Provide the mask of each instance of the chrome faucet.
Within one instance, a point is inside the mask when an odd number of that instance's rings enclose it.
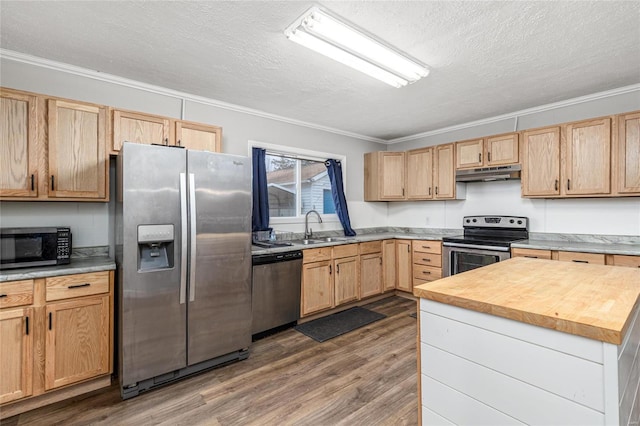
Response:
[[[305,226],[304,239],[310,239],[312,236],[312,229],[309,229],[308,224],[308,222],[309,214],[314,213],[317,215],[319,224],[320,223],[322,223],[322,219],[319,213],[315,210],[311,210],[306,213],[305,218]]]

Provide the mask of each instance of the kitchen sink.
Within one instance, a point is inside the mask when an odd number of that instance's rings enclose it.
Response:
[[[291,241],[296,244],[309,245],[329,242],[337,242],[348,241],[349,239],[350,238],[338,237],[324,237],[320,238],[306,239],[296,240]]]
[[[310,239],[303,239],[299,240],[294,240],[291,242],[295,244],[308,245],[316,244],[320,243],[325,242],[324,240]]]

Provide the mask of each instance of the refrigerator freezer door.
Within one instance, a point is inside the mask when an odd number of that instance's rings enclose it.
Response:
[[[119,158],[119,170],[122,212],[118,214],[123,241],[119,275],[120,306],[121,354],[120,364],[121,384],[126,387],[140,381],[182,368],[186,366],[186,300],[181,304],[179,299],[186,299],[186,287],[181,295],[182,263],[186,264],[186,253],[183,253],[184,240],[182,220],[187,220],[185,213],[180,207],[187,202],[180,199],[186,195],[186,185],[181,189],[181,178],[186,172],[186,151],[181,149],[125,143]],[[165,252],[169,258],[164,268],[140,268],[139,256],[141,252]],[[144,233],[139,243],[138,233],[140,225],[145,229],[173,229],[173,242],[161,241],[154,245],[153,236],[157,234],[159,240],[167,240],[163,233]],[[183,279],[186,285],[186,272]],[[164,225],[156,227],[145,225]]]
[[[249,158],[198,151],[187,151],[188,174],[193,175],[195,183],[195,209],[196,257],[190,262],[191,268],[189,275],[193,278],[190,283],[188,309],[188,364],[190,365],[248,347],[251,341],[251,162]]]

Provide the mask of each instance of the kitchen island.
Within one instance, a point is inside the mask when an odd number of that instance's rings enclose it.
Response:
[[[414,295],[420,298],[419,346],[421,417],[423,424],[606,424],[637,425],[640,418],[640,321],[639,317],[640,269],[521,258],[507,260],[413,288]]]

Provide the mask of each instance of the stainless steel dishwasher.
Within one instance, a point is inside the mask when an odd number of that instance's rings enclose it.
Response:
[[[302,260],[302,254],[300,250],[286,252],[258,255],[252,256],[253,264],[252,293],[252,333],[254,339],[262,337],[271,331],[295,324],[300,317],[300,303]]]

